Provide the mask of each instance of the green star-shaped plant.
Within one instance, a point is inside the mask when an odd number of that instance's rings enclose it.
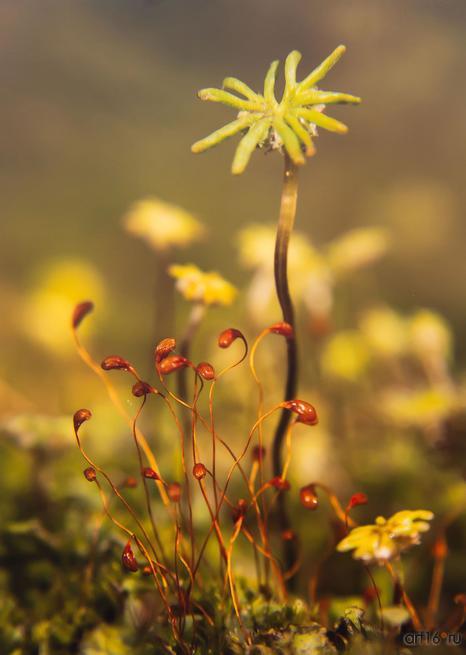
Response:
[[[284,150],[296,165],[305,164],[305,156],[312,156],[315,150],[312,138],[317,134],[317,126],[338,133],[346,133],[348,128],[341,122],[324,114],[325,105],[340,103],[360,103],[360,98],[344,93],[322,91],[316,86],[336,63],[347,49],[341,44],[316,68],[301,82],[296,82],[296,70],[302,54],[295,50],[288,55],[285,62],[285,86],[281,102],[277,101],[275,94],[275,84],[279,60],[272,62],[266,75],[263,94],[258,94],[242,81],[228,76],[223,82],[223,89],[209,88],[198,91],[199,99],[222,103],[239,110],[237,118],[208,136],[192,145],[192,153],[200,153],[241,132],[245,132],[237,147],[232,165],[232,174],[241,174],[245,169],[253,152],[257,146]],[[231,93],[225,89],[233,90],[237,95]]]
[[[298,358],[294,311],[288,283],[287,267],[289,242],[295,220],[298,194],[298,168],[305,163],[306,157],[315,153],[313,138],[317,133],[317,127],[345,134],[347,129],[346,125],[322,113],[327,104],[346,103],[359,103],[361,99],[348,94],[323,91],[316,86],[336,63],[345,51],[345,46],[340,46],[301,82],[296,82],[296,73],[301,54],[295,50],[288,55],[285,62],[285,86],[281,101],[277,100],[275,93],[276,76],[279,62],[275,61],[271,64],[265,78],[263,94],[257,93],[239,79],[229,77],[224,80],[222,89],[209,88],[201,90],[198,94],[201,99],[225,104],[239,111],[236,119],[191,146],[192,153],[200,153],[239,133],[243,133],[235,153],[232,165],[232,174],[241,174],[245,169],[255,148],[278,149],[284,156],[284,174],[274,252],[274,273],[277,296],[282,312],[283,320],[294,328],[286,342],[287,352],[287,369],[284,393],[284,402],[296,398],[298,371]],[[280,476],[283,469],[282,452],[290,416],[288,409],[283,409],[274,434],[272,446],[272,467],[274,476]],[[279,495],[277,506],[277,523],[282,534],[291,528],[285,505],[285,495]],[[283,541],[283,559],[285,570],[291,569],[298,558],[295,541]]]

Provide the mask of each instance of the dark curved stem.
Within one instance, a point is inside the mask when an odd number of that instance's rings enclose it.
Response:
[[[276,236],[274,266],[276,290],[283,316],[283,320],[295,327],[293,306],[289,291],[287,271],[288,247],[296,213],[298,185],[297,167],[285,153],[285,166],[278,227]],[[274,435],[272,456],[274,477],[281,475],[283,442],[291,416],[289,411],[283,409]],[[284,400],[292,399],[296,396],[297,378],[297,347],[295,333],[292,338],[287,339],[287,375],[284,396]],[[277,513],[280,532],[290,529],[290,521],[286,507],[285,494],[279,494]],[[283,541],[283,556],[285,569],[289,570],[295,563],[297,555],[295,540]]]
[[[175,303],[174,296],[175,292],[174,287],[174,282],[168,273],[168,269],[171,259],[170,253],[165,251],[161,251],[157,253],[156,264],[155,314],[155,342],[157,343],[165,338],[173,336]]]

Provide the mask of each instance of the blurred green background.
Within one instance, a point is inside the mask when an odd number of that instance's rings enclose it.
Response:
[[[303,517],[296,490],[317,478],[333,486],[344,503],[356,490],[369,494],[370,504],[358,510],[358,520],[371,522],[377,514],[426,507],[443,517],[464,507],[466,363],[466,268],[465,245],[466,95],[466,2],[459,0],[4,0],[0,3],[1,139],[0,344],[1,522],[32,521],[25,526],[43,540],[35,521],[66,541],[56,552],[78,551],[86,563],[90,536],[82,528],[82,514],[98,512],[98,499],[82,477],[82,461],[75,447],[70,417],[79,406],[90,407],[95,413],[88,444],[119,479],[138,471],[127,427],[118,419],[99,381],[85,368],[74,351],[69,325],[71,307],[80,300],[93,299],[97,310],[83,325],[82,334],[97,360],[115,352],[133,361],[145,377],[152,374],[152,348],[168,303],[157,285],[158,254],[124,231],[121,220],[135,201],[153,195],[191,211],[206,227],[205,239],[170,257],[221,272],[241,290],[232,307],[211,309],[193,347],[195,358],[223,362],[215,343],[219,330],[233,325],[244,330],[249,339],[279,315],[276,307],[254,316],[251,287],[265,281],[240,264],[237,231],[252,223],[273,224],[277,216],[282,174],[280,156],[255,153],[246,173],[235,179],[229,172],[234,146],[231,142],[200,157],[190,154],[190,144],[233,118],[233,111],[197,100],[197,89],[219,85],[227,74],[260,88],[268,63],[296,48],[304,54],[298,73],[311,70],[341,42],[349,49],[322,86],[363,96],[361,107],[334,107],[329,113],[350,125],[348,136],[320,132],[316,156],[301,170],[297,228],[321,254],[330,243],[353,228],[384,228],[390,234],[390,248],[373,266],[318,289],[335,297],[329,323],[320,335],[308,318],[316,296],[305,299],[294,283],[299,315],[301,395],[317,405],[322,422],[310,435],[298,425],[291,470],[294,521],[309,549],[300,578],[303,587],[327,544],[330,509]],[[256,416],[256,391],[246,368],[233,372],[231,385],[218,385],[219,427],[236,448]],[[324,593],[355,594],[363,589],[361,566],[338,554],[321,576]],[[283,381],[283,343],[271,336],[258,357],[268,406],[279,400]],[[450,554],[442,612],[464,583],[465,516],[449,528]],[[172,425],[150,409],[144,422],[171,477],[180,474]],[[416,600],[426,602],[430,581],[433,529],[424,548],[415,551],[408,566]],[[22,606],[38,607],[35,597],[53,576],[26,569],[15,591],[32,590]],[[175,337],[183,332],[189,305],[178,296]],[[136,408],[127,377],[111,376],[120,383],[129,412]],[[16,550],[17,525],[12,550],[0,551],[0,559],[24,568]],[[384,304],[396,312],[380,315],[371,324],[366,311]],[[6,564],[0,582],[9,576],[8,594],[17,582]],[[210,519],[198,502],[202,528]],[[415,314],[426,306],[441,315]]]
[[[229,109],[201,104],[194,93],[201,87],[220,84],[226,74],[235,75],[257,88],[270,61],[296,48],[303,52],[302,72],[319,62],[339,43],[347,44],[348,52],[326,81],[327,87],[360,94],[365,102],[355,110],[337,107],[332,114],[346,121],[351,129],[345,138],[322,132],[317,155],[302,171],[297,226],[320,245],[352,226],[383,225],[392,231],[393,248],[369,278],[373,296],[404,310],[428,305],[444,314],[453,325],[458,363],[466,358],[464,297],[466,280],[465,238],[466,90],[464,83],[466,6],[463,0],[286,0],[125,0],[35,0],[4,0],[1,4],[0,64],[2,76],[1,130],[2,230],[0,265],[1,344],[0,378],[5,389],[2,411],[12,404],[69,413],[77,401],[68,381],[55,382],[65,364],[69,381],[80,363],[63,348],[53,348],[53,335],[46,346],[33,335],[38,321],[45,332],[57,321],[45,314],[33,320],[28,302],[44,282],[48,267],[68,259],[88,264],[98,280],[99,292],[83,277],[81,288],[69,292],[79,298],[98,295],[97,330],[106,352],[123,351],[130,357],[144,357],[153,341],[154,254],[141,242],[127,237],[121,227],[121,217],[136,199],[153,194],[187,208],[208,226],[208,240],[177,257],[222,272],[237,285],[249,279],[238,265],[234,237],[239,227],[250,222],[275,222],[281,179],[280,157],[257,155],[245,175],[236,180],[228,172],[234,145],[230,143],[202,157],[191,156],[189,145],[233,115]]]

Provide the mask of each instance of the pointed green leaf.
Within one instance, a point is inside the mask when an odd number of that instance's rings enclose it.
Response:
[[[222,85],[224,89],[229,89],[234,91],[237,93],[242,95],[249,100],[253,102],[260,102],[264,100],[260,95],[256,93],[246,84],[240,80],[236,78],[232,77],[228,77],[223,80]]]
[[[270,125],[270,119],[262,119],[252,125],[246,135],[241,140],[237,147],[232,165],[232,173],[236,175],[243,173],[256,146],[266,138]]]
[[[338,61],[345,52],[347,47],[340,45],[316,68],[303,80],[299,83],[299,92],[304,91],[316,85],[320,80],[324,78],[329,71]]]
[[[312,141],[310,133],[306,129],[297,116],[290,113],[285,114],[285,120],[294,132],[306,147],[306,153],[308,157],[315,153],[315,148]]]
[[[361,98],[348,94],[336,92],[328,92],[312,89],[303,93],[297,93],[294,99],[294,105],[299,106],[322,104],[346,104],[350,103],[357,104],[361,103]]]
[[[305,158],[301,149],[301,146],[297,136],[289,126],[285,122],[282,118],[276,117],[273,122],[273,126],[282,140],[285,149],[292,160],[297,166],[305,163]]]
[[[264,85],[264,96],[266,103],[276,104],[276,100],[274,92],[275,87],[276,77],[279,61],[277,60],[272,62],[269,68],[265,78]]]
[[[285,63],[285,80],[286,84],[285,91],[285,95],[289,95],[289,93],[293,91],[296,86],[296,73],[297,67],[302,57],[301,53],[297,50],[293,50],[287,57]]]
[[[296,111],[299,116],[324,129],[342,134],[347,133],[348,127],[339,121],[316,110],[303,108]]]
[[[198,96],[201,100],[217,102],[233,107],[239,110],[254,111],[261,111],[262,105],[258,102],[254,102],[240,98],[226,91],[214,88],[206,88],[208,89],[203,89],[198,92]]]
[[[252,120],[250,116],[243,116],[231,122],[219,129],[215,131],[203,139],[198,141],[191,146],[191,151],[196,154],[200,153],[216,145],[246,128],[250,125]]]

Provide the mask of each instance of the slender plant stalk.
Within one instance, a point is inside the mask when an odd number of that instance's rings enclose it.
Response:
[[[158,251],[156,258],[156,269],[155,304],[155,342],[157,343],[163,339],[172,336],[174,327],[175,301],[175,293],[174,282],[168,273],[168,268],[171,261],[171,255],[169,251]]]
[[[435,555],[431,586],[426,613],[426,620],[425,618],[426,627],[430,630],[434,629],[440,602],[440,598],[445,571],[446,548],[446,544],[443,540],[444,545],[442,549],[443,552],[437,552],[440,550],[438,546]]]
[[[412,602],[405,589],[404,584],[400,577],[391,564],[388,560],[385,564],[385,567],[389,573],[393,581],[394,585],[400,589],[402,599],[405,606],[407,610],[410,615],[413,626],[416,631],[419,632],[423,630],[423,625],[420,620],[419,616]]]
[[[205,314],[206,306],[201,303],[197,303],[192,308],[188,319],[188,323],[185,331],[181,339],[179,350],[181,356],[189,359],[192,342]],[[177,389],[178,395],[183,401],[187,402],[188,398],[187,383],[187,376],[188,370],[185,368],[181,368],[178,375],[177,382]],[[183,418],[183,426],[185,435],[187,439],[191,429],[191,418],[187,413]]]
[[[285,152],[285,165],[278,227],[276,236],[274,266],[276,290],[284,321],[293,326],[293,336],[287,339],[287,375],[284,396],[284,400],[294,399],[296,393],[298,368],[297,363],[297,347],[295,329],[294,311],[289,289],[287,270],[288,248],[290,236],[293,228],[296,213],[298,189],[298,182],[297,167]],[[282,411],[274,436],[272,458],[274,476],[280,476],[282,471],[282,455],[284,439],[291,416],[287,409]],[[290,521],[286,507],[285,494],[279,494],[277,513],[280,533],[290,529]],[[283,542],[283,557],[285,570],[291,569],[297,557],[295,540]]]

